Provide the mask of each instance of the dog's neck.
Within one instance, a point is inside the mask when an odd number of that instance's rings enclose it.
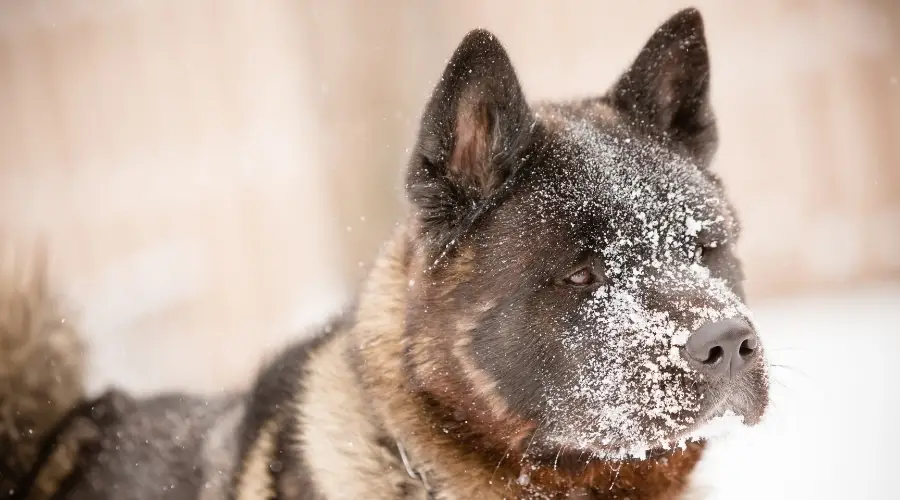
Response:
[[[390,438],[398,444],[397,453],[402,452],[405,466],[426,483],[435,499],[480,498],[628,498],[632,500],[671,500],[679,497],[702,453],[703,444],[695,443],[647,460],[609,461],[596,458],[586,461],[579,455],[559,450],[554,460],[527,455],[527,450],[501,449],[485,435],[470,428],[452,409],[442,405],[412,382],[406,359],[408,340],[405,330],[406,300],[415,250],[402,229],[388,245],[366,283],[357,309],[353,337],[359,378],[373,406],[374,414]]]

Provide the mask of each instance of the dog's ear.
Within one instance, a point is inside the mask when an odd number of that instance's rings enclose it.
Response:
[[[612,88],[608,97],[613,106],[628,116],[632,124],[646,132],[665,139],[689,155],[701,166],[708,166],[717,145],[715,120],[709,101],[710,65],[702,17],[696,9],[690,8],[679,12],[658,28],[641,51],[632,65]]]
[[[533,119],[510,59],[495,36],[485,30],[474,30],[463,39],[450,60],[425,109],[417,142],[409,167],[406,186],[408,195],[428,236],[439,238],[460,223],[467,214],[496,191],[515,169],[518,155],[527,139]]]

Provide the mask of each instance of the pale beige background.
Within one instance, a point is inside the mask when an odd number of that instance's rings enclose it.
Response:
[[[69,294],[91,336],[96,365],[117,367],[95,375],[94,386],[113,380],[137,388],[190,386],[209,389],[242,384],[264,354],[343,303],[402,210],[401,173],[424,100],[456,44],[469,28],[485,27],[495,31],[510,51],[530,98],[564,98],[603,92],[660,22],[686,4],[674,1],[479,2],[224,0],[0,0],[0,228],[15,239],[48,238],[59,284]],[[741,248],[753,301],[900,277],[900,72],[900,3],[890,0],[707,0],[694,2],[705,16],[713,63],[713,100],[720,119],[722,141],[716,167],[726,179],[746,226]]]

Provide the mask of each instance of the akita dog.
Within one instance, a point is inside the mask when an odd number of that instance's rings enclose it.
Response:
[[[75,334],[50,320],[53,310],[27,287],[3,280],[0,333],[9,345],[0,375],[18,383],[2,387],[7,482],[16,498],[127,499],[392,499],[617,498],[664,500],[679,498],[703,449],[704,425],[720,417],[737,418],[752,426],[768,407],[768,387],[764,352],[744,302],[741,267],[734,253],[740,227],[720,181],[709,168],[718,138],[709,99],[710,68],[701,15],[689,8],[662,24],[611,90],[595,97],[563,103],[528,103],[508,55],[495,36],[483,30],[471,31],[458,46],[426,106],[405,182],[410,207],[405,222],[387,242],[353,306],[311,339],[290,347],[266,366],[250,392],[212,399],[195,396],[165,396],[143,401],[115,391],[87,401],[75,382],[63,396],[29,386],[23,374],[48,368],[17,352],[62,353],[50,330],[65,339]],[[49,397],[57,423],[54,428],[28,420],[39,411],[27,402]]]

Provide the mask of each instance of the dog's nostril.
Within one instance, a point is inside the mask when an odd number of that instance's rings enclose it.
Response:
[[[720,346],[715,346],[711,349],[710,349],[708,358],[701,363],[707,365],[711,365],[715,364],[721,360],[724,356],[724,349]]]
[[[757,342],[755,338],[748,338],[743,341],[740,345],[739,350],[739,355],[743,357],[747,357],[754,353],[757,347]]]

